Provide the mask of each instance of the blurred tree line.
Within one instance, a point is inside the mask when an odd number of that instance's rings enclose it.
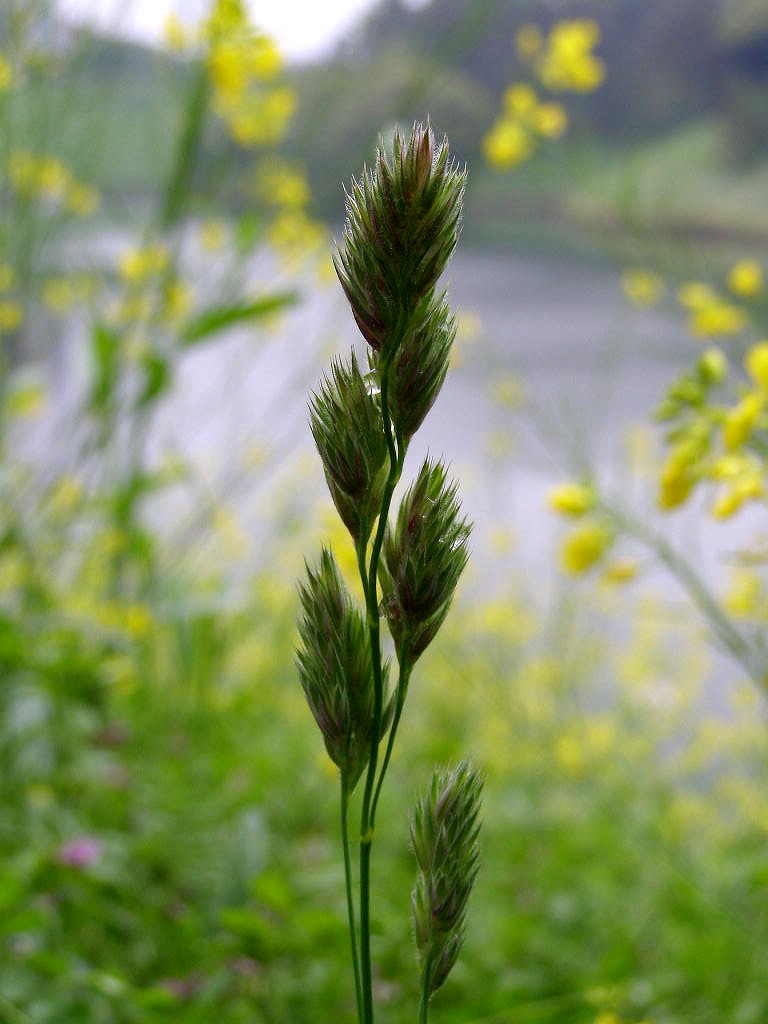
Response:
[[[458,159],[479,164],[481,142],[498,110],[501,95],[512,81],[528,78],[529,70],[516,55],[513,37],[522,24],[535,23],[546,31],[559,20],[587,18],[599,23],[601,39],[596,51],[608,68],[608,82],[590,96],[562,97],[575,142],[582,135],[595,135],[617,146],[631,146],[699,119],[711,119],[721,132],[724,152],[733,165],[746,165],[768,155],[768,4],[763,0],[454,0],[436,0],[416,6],[403,0],[383,0],[325,60],[292,68],[289,78],[299,97],[298,111],[284,145],[286,154],[305,163],[317,212],[332,220],[341,220],[343,199],[339,183],[348,177],[348,169],[370,158],[378,134],[429,113],[436,130],[449,132]],[[180,55],[84,33],[83,94],[98,96],[106,89],[123,99],[131,132],[118,131],[99,181],[102,187],[141,192],[171,159],[175,95],[190,71]],[[146,159],[130,152],[136,111],[150,102],[165,109],[151,119],[165,126],[146,148]],[[222,186],[215,198],[237,206],[241,201],[236,188]],[[241,163],[234,151],[229,161],[233,182]],[[81,146],[64,155],[77,164]]]
[[[326,62],[298,70],[297,85],[303,100],[293,135],[293,148],[307,161],[316,198],[325,213],[339,215],[338,181],[346,168],[369,154],[376,132],[429,111],[438,130],[449,130],[459,158],[473,161],[506,85],[528,73],[515,54],[513,39],[518,27],[532,21],[547,30],[557,20],[587,18],[599,23],[602,39],[597,51],[609,69],[608,84],[588,98],[580,97],[568,114],[573,124],[622,146],[677,129],[694,118],[715,117],[722,121],[729,157],[740,164],[768,153],[768,7],[763,0],[539,0],[436,0],[417,8],[400,0],[384,0]]]

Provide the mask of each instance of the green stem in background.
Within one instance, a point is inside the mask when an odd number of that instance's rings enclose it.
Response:
[[[370,947],[370,856],[373,837],[372,794],[376,774],[383,705],[383,689],[377,580],[378,564],[392,496],[402,468],[402,459],[398,456],[389,415],[388,396],[390,363],[384,360],[381,367],[381,409],[390,462],[389,472],[383,495],[375,537],[372,545],[367,577],[363,574],[362,582],[365,593],[374,680],[374,703],[371,750],[362,805],[360,847],[360,944],[363,999],[363,1024],[373,1024],[373,1010]]]
[[[173,165],[159,215],[159,224],[164,229],[171,227],[180,219],[191,190],[191,183],[202,138],[202,133],[210,95],[210,87],[207,67],[201,63],[192,86]]]
[[[419,1009],[419,1024],[427,1024],[430,993],[430,984],[429,986],[432,958],[429,954],[424,961],[422,972],[422,987],[420,1004]]]
[[[346,774],[341,772],[341,796],[340,800],[341,818],[341,824],[347,908],[355,986],[358,1020],[362,1020],[362,995],[357,940],[357,930],[353,900],[350,851],[348,825],[348,806],[349,794]]]
[[[603,505],[604,510],[618,529],[642,543],[652,551],[672,574],[686,591],[710,625],[723,647],[734,656],[751,678],[762,687],[766,686],[764,658],[757,664],[754,648],[728,618],[714,595],[689,563],[661,536],[627,513],[607,505]]]

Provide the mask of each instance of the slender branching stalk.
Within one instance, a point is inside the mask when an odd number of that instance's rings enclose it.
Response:
[[[366,169],[347,195],[347,217],[342,241],[333,260],[357,324],[369,348],[365,373],[354,350],[346,361],[337,359],[310,400],[310,424],[333,502],[354,543],[365,608],[358,609],[346,589],[331,551],[323,550],[318,567],[308,567],[299,591],[303,612],[297,661],[303,689],[328,751],[341,774],[341,830],[353,971],[359,1024],[374,1024],[371,952],[371,862],[377,806],[389,766],[414,664],[435,636],[445,618],[468,556],[469,524],[462,515],[456,488],[441,462],[427,459],[403,498],[393,524],[388,518],[410,441],[434,403],[446,374],[457,326],[443,294],[436,294],[437,283],[457,243],[465,176],[450,159],[447,142],[437,145],[429,126],[415,125],[407,141],[396,132],[390,158],[380,146],[373,170]],[[411,838],[420,873],[414,897],[414,928],[422,974],[420,1021],[426,1021],[430,997],[444,981],[461,947],[466,903],[476,874],[480,783],[474,769],[464,762],[454,770],[438,772],[412,823]],[[364,775],[360,812],[358,907],[354,903],[348,828],[349,797]],[[393,639],[398,666],[396,687],[390,693],[389,664],[382,654],[381,617]],[[388,737],[381,760],[379,746]]]

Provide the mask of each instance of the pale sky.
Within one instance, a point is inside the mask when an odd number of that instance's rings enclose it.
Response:
[[[347,31],[363,13],[375,5],[376,0],[248,0],[254,21],[276,40],[288,59],[304,59],[321,55]],[[58,0],[57,8],[68,17],[117,30],[121,33],[149,41],[160,41],[162,28],[166,15],[173,10],[184,22],[192,22],[211,5],[207,0]]]

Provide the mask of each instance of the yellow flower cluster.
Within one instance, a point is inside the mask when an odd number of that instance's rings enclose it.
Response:
[[[495,168],[508,169],[526,160],[534,153],[542,139],[554,140],[562,136],[567,126],[567,114],[560,104],[552,102],[542,102],[533,88],[524,82],[509,86],[505,94],[502,112],[483,140],[483,150],[486,160]]]
[[[600,29],[595,21],[584,19],[557,22],[542,43],[541,50],[533,55],[534,65],[541,82],[552,91],[592,92],[601,85],[605,77],[605,67],[603,62],[593,54],[593,50],[600,40]]]
[[[560,92],[566,91],[587,92],[597,88],[603,80],[605,72],[603,64],[591,51],[599,41],[599,27],[589,19],[557,22],[546,37],[535,24],[524,25],[516,32],[515,43],[518,55],[529,64],[545,89]],[[509,169],[529,159],[537,150],[543,140],[556,140],[562,137],[568,125],[567,113],[560,103],[541,100],[533,86],[520,82],[509,87],[504,96],[502,111],[483,140],[483,151],[488,164],[499,169]]]
[[[146,246],[130,248],[123,253],[118,262],[118,273],[128,290],[115,302],[111,311],[110,320],[117,326],[130,327],[146,321],[158,323],[175,323],[187,313],[191,306],[192,296],[190,287],[177,277],[171,266],[171,253],[167,246],[160,243],[153,243]]]
[[[559,485],[548,492],[549,507],[558,514],[568,518],[578,518],[584,520],[565,537],[561,549],[561,564],[565,571],[574,574],[585,573],[604,561],[615,541],[615,531],[597,506],[597,495],[592,485],[570,481]],[[629,583],[638,575],[639,567],[633,559],[621,558],[606,565],[603,574],[604,582],[614,585]]]
[[[302,171],[294,165],[276,157],[270,157],[262,162],[256,171],[256,186],[258,195],[266,204],[293,209],[305,207],[310,200],[310,191],[306,177]]]
[[[59,158],[49,154],[35,154],[26,150],[16,150],[10,154],[8,165],[8,177],[11,184],[19,195],[49,203],[76,216],[91,216],[100,206],[100,196],[97,189],[76,180],[71,171]]]
[[[93,277],[86,274],[71,274],[73,275],[49,277],[43,284],[41,292],[44,303],[53,313],[63,314],[76,305],[86,302],[93,297],[96,290],[96,282]]]
[[[213,94],[213,108],[225,123],[233,138],[242,145],[248,147],[277,141],[283,136],[288,122],[295,109],[295,95],[291,89],[280,85],[271,85],[282,67],[282,59],[273,41],[255,29],[241,0],[216,0],[202,30],[207,47],[206,61]]]
[[[696,376],[687,376],[671,388],[668,396],[686,395],[689,409],[681,405],[672,419],[688,411],[688,419],[674,428],[674,442],[661,469],[659,503],[662,509],[673,509],[684,503],[699,482],[709,481],[718,485],[719,491],[710,512],[717,519],[730,518],[748,502],[764,499],[768,491],[766,484],[767,467],[759,449],[752,445],[755,434],[768,428],[768,340],[750,347],[744,358],[744,368],[751,384],[730,407],[709,402],[708,386],[724,379],[727,367],[724,356],[717,350],[709,350],[699,363],[698,390]],[[700,374],[705,361],[716,372],[708,379]]]

